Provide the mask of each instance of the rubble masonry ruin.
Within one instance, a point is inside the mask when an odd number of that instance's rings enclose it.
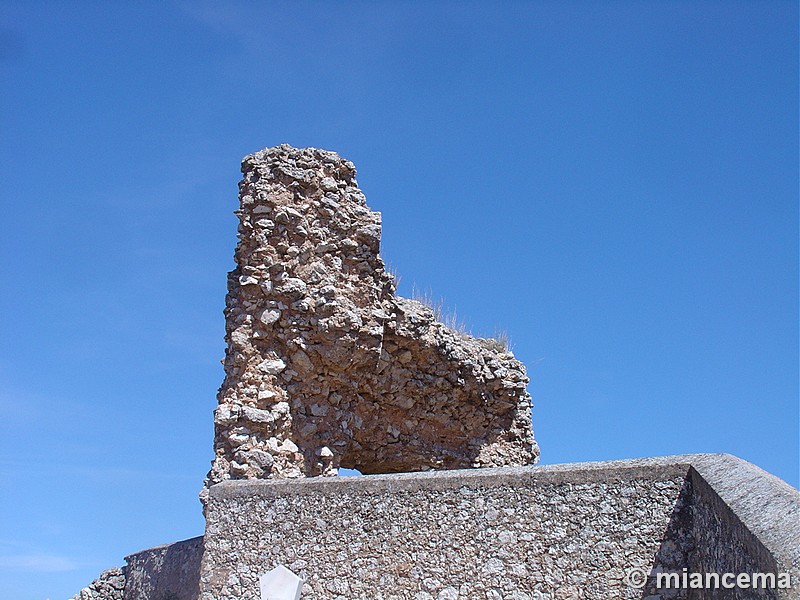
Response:
[[[282,564],[304,579],[304,600],[401,600],[532,599],[711,600],[754,597],[796,600],[800,591],[800,492],[754,465],[728,455],[691,455],[601,463],[529,466],[539,455],[531,430],[526,371],[497,341],[473,339],[437,323],[430,308],[398,296],[379,256],[380,216],[368,209],[356,183],[354,166],[331,152],[282,146],[245,157],[241,187],[240,240],[227,296],[225,377],[215,415],[215,458],[204,492],[205,535],[144,550],[125,557],[126,566],[105,571],[72,600],[259,600],[259,576]],[[789,584],[762,590],[661,589],[658,575],[689,573],[781,573]],[[339,466],[358,468],[365,473],[429,470],[424,473],[379,474],[360,478],[302,477],[334,474]],[[629,574],[642,574],[639,586]]]
[[[297,149],[283,145],[246,156],[242,163],[243,179],[240,184],[239,239],[235,256],[237,267],[229,274],[226,307],[226,340],[225,377],[215,415],[215,454],[208,485],[228,479],[283,478],[336,474],[338,467],[355,468],[364,474],[531,464],[540,454],[531,430],[530,403],[524,366],[496,341],[469,337],[436,321],[432,310],[419,302],[395,296],[395,284],[380,258],[381,216],[369,209],[357,184],[355,166],[334,153],[313,148]]]

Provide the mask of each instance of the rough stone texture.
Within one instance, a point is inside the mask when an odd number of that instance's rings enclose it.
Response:
[[[625,570],[632,567],[678,571],[689,564],[692,536],[689,506],[691,491],[687,465],[638,462],[567,467],[529,467],[301,481],[228,481],[212,487],[207,507],[206,551],[201,574],[201,600],[256,599],[258,575],[281,563],[307,579],[303,600],[340,599],[510,599],[643,598],[643,593],[657,598],[686,598],[685,591],[657,595],[656,589],[637,589],[625,585]]]
[[[127,566],[126,568],[127,580],[125,584],[124,600],[196,600],[199,592],[199,581],[200,565],[203,552],[203,536],[138,552],[126,557]]]
[[[77,595],[73,596],[72,600],[123,600],[123,595],[126,581],[124,568],[112,568],[101,573],[98,578],[80,591]]]
[[[418,302],[395,296],[395,286],[380,257],[381,216],[369,209],[355,179],[355,166],[331,152],[282,145],[244,157],[240,187],[239,240],[235,255],[237,268],[228,275],[225,375],[215,415],[215,457],[208,480],[209,485],[228,479],[279,478],[336,474],[338,467],[358,468],[363,474],[528,464],[536,461],[539,452],[531,430],[528,378],[523,365],[496,341],[469,337],[437,322],[431,309]]]
[[[207,505],[207,525],[200,576],[193,567],[179,586],[154,587],[133,597],[134,585],[128,585],[124,599],[169,600],[159,593],[176,591],[177,598],[195,600],[202,585],[202,600],[245,600],[258,597],[257,577],[281,563],[307,578],[303,600],[410,599],[585,599],[690,600],[770,598],[793,600],[800,598],[800,492],[753,465],[729,455],[686,455],[666,458],[565,465],[296,480],[228,481],[212,487]],[[682,573],[683,568],[692,573],[792,572],[794,588],[774,590],[656,589],[658,572]],[[170,580],[162,573],[181,563],[197,561],[203,547],[197,538],[173,545],[194,550],[174,554],[171,568],[163,546],[128,558],[127,574],[130,582]],[[633,567],[641,570],[644,588],[633,588],[624,574]],[[119,596],[92,595],[76,596],[79,600],[119,600]]]
[[[731,511],[704,482],[699,482],[695,485],[706,487],[693,504],[692,511],[693,521],[696,527],[697,545],[689,571],[693,573],[749,573],[765,571],[775,573],[779,571],[775,560],[749,531],[742,527]],[[698,590],[689,596],[692,600],[696,598],[724,600],[731,597],[731,590],[721,588],[716,590]],[[740,590],[736,598],[777,598],[775,591],[770,590],[747,592]]]
[[[282,563],[307,579],[303,600],[386,599],[589,599],[686,600],[770,598],[785,600],[800,598],[800,492],[751,464],[728,455],[687,455],[676,457],[541,467],[522,467],[295,481],[228,481],[212,487],[207,507],[206,551],[201,571],[201,600],[257,599],[257,575]],[[679,573],[685,570],[691,573],[792,573],[793,589],[762,590],[726,589],[657,589],[658,572]],[[642,588],[632,587],[625,575],[636,567],[646,579]]]

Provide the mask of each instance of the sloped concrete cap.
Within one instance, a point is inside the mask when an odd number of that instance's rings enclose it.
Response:
[[[779,478],[750,463],[730,454],[701,454],[685,456],[693,471],[701,477],[694,477],[695,492],[698,496],[714,494],[730,512],[728,517],[741,524],[775,560],[777,570],[792,573],[793,591],[786,598],[800,599],[800,492]]]

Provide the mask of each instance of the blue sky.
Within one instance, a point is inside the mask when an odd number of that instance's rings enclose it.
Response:
[[[203,533],[198,493],[212,456],[212,412],[222,376],[225,274],[233,266],[239,161],[247,153],[280,143],[333,149],[356,164],[369,205],[384,214],[383,258],[401,277],[400,291],[429,290],[482,335],[508,330],[515,353],[529,367],[535,431],[545,464],[702,452],[733,452],[798,486],[798,10],[795,2],[357,2],[353,3],[1,2],[0,10],[0,195],[2,202],[0,332],[0,597],[18,600],[64,599],[130,552]]]

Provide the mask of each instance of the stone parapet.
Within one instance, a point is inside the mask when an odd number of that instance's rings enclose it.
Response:
[[[306,578],[304,600],[382,599],[513,598],[590,599],[749,598],[738,590],[658,589],[658,572],[774,573],[791,571],[796,581],[793,590],[774,590],[754,597],[796,599],[800,493],[747,462],[725,455],[689,455],[663,458],[537,467],[517,467],[294,481],[228,481],[212,487],[207,507],[206,552],[202,567],[201,600],[257,599],[257,576],[281,563]],[[642,575],[643,588],[631,586]]]
[[[302,600],[372,600],[573,599],[686,600],[753,599],[797,600],[800,595],[800,492],[750,463],[729,455],[685,455],[669,457],[595,463],[461,470],[354,477],[225,481],[210,488],[205,536],[131,555],[124,570],[111,570],[75,597],[81,600],[118,600],[124,583],[124,600],[259,600],[258,576],[282,564],[305,578]],[[667,589],[657,585],[659,573],[687,574],[790,574],[792,587],[760,590],[680,586]]]

